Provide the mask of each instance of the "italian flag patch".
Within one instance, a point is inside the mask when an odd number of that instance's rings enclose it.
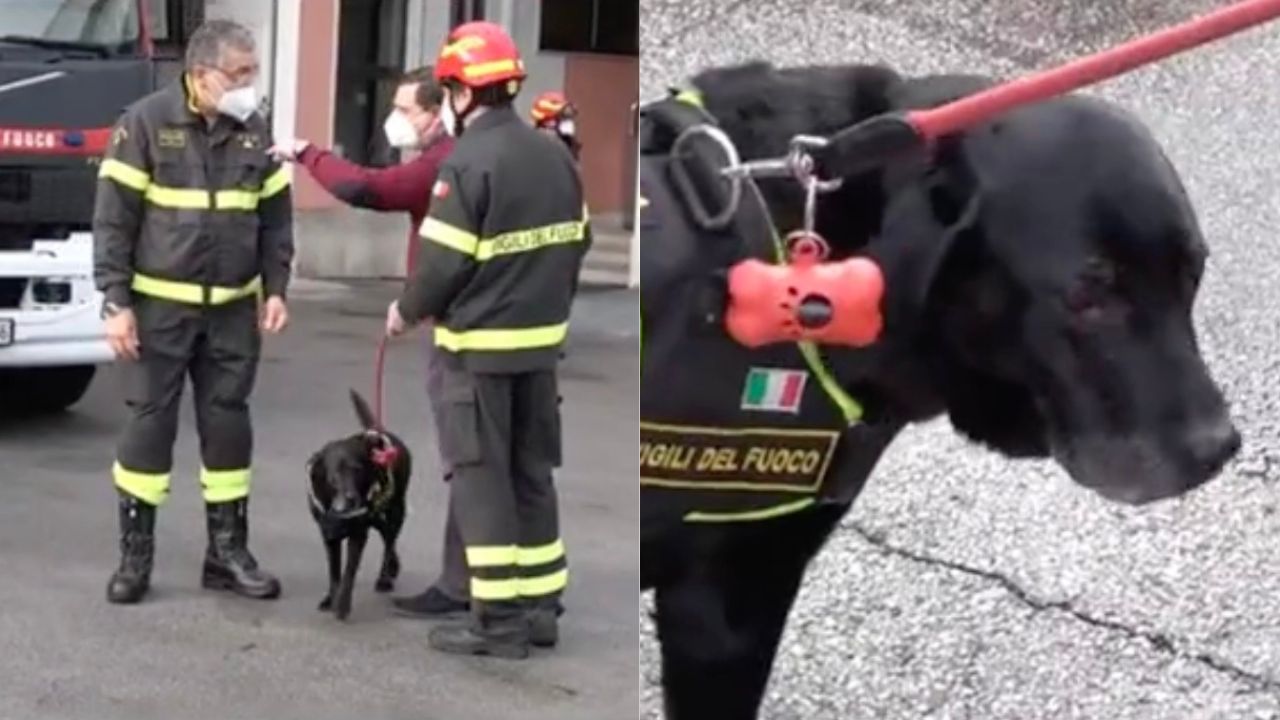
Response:
[[[741,404],[741,409],[764,411],[798,413],[801,400],[808,373],[804,371],[763,368],[750,368],[745,382]]]

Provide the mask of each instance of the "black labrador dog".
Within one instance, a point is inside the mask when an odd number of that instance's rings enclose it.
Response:
[[[330,587],[317,609],[324,611],[333,610],[339,619],[347,619],[351,609],[353,587],[370,528],[377,530],[383,539],[384,551],[380,572],[375,587],[378,592],[390,592],[400,571],[400,561],[394,545],[406,518],[406,496],[412,468],[412,458],[406,445],[393,433],[377,431],[373,415],[364,399],[353,389],[350,394],[362,431],[324,445],[308,461],[310,511],[321,532],[327,553]],[[345,539],[347,554],[345,569],[342,563],[342,544]]]
[[[833,377],[866,405],[865,422],[842,435],[834,469],[859,492],[882,454],[903,427],[945,414],[959,433],[1007,457],[1051,457],[1077,482],[1119,503],[1138,504],[1178,496],[1216,476],[1241,445],[1221,391],[1202,362],[1191,313],[1208,253],[1196,217],[1176,171],[1142,122],[1106,101],[1075,95],[1023,108],[936,144],[930,154],[851,178],[818,202],[817,226],[837,257],[859,254],[875,258],[886,277],[885,330],[879,343],[866,350],[824,349]],[[665,704],[669,720],[736,720],[756,717],[782,631],[808,565],[851,504],[837,501],[766,521],[735,523],[666,523],[643,529],[641,586],[654,589]],[[969,76],[906,77],[880,66],[777,67],[758,62],[706,71],[692,79],[704,105],[746,159],[782,156],[794,134],[826,135],[885,111],[936,106],[987,87],[991,80]],[[678,327],[700,249],[655,232],[643,238],[644,374],[642,404],[680,398],[693,408],[707,379],[677,370],[690,358],[660,342],[667,322],[670,347],[700,342]],[[765,201],[782,232],[801,226],[802,196],[794,181],[760,181]]]

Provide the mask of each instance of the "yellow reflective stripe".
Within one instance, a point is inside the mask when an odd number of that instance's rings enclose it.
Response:
[[[151,203],[161,207],[176,209],[209,209],[209,193],[204,190],[172,188],[153,184],[146,189],[145,197]]]
[[[516,546],[470,546],[466,548],[466,560],[469,567],[498,567],[516,564],[517,552]]]
[[[151,181],[149,174],[142,170],[115,159],[107,159],[102,161],[99,172],[98,178],[109,178],[125,186],[140,192],[146,191]]]
[[[174,188],[151,184],[146,188],[145,196],[148,201],[157,206],[173,209],[183,209],[206,210],[210,209],[209,198],[210,194],[208,190],[185,188]],[[214,210],[243,210],[252,211],[257,209],[261,195],[257,192],[240,190],[219,190],[214,193]]]
[[[585,235],[585,221],[570,221],[535,228],[507,233],[479,241],[475,254],[477,260],[482,261],[498,256],[533,251],[552,245],[565,244],[583,240]]]
[[[517,65],[515,61],[511,59],[503,59],[484,63],[480,63],[464,67],[463,72],[464,76],[470,78],[475,78],[497,73],[512,71],[517,69]]]
[[[568,322],[554,325],[522,329],[481,329],[459,332],[437,325],[434,331],[436,345],[455,352],[466,350],[516,350],[546,347],[556,345],[564,341],[567,335]]]
[[[527,597],[540,596],[550,594],[562,590],[567,586],[568,574],[568,569],[562,569],[543,576],[519,578],[516,582],[519,596]]]
[[[204,304],[204,292],[202,286],[198,284],[160,279],[138,273],[134,275],[131,286],[134,291],[153,297],[190,304]],[[238,288],[211,287],[209,291],[209,304],[218,305],[255,295],[261,290],[262,282],[261,277],[256,277],[246,285]]]
[[[288,166],[283,166],[265,180],[258,195],[263,199],[269,198],[279,193],[289,186],[291,182],[291,175]]]
[[[145,473],[128,470],[117,461],[113,466],[112,472],[115,485],[128,494],[151,505],[159,505],[163,503],[167,496],[170,483],[170,473]]]
[[[558,539],[553,542],[542,546],[526,547],[516,547],[515,564],[522,566],[533,566],[551,563],[564,557],[565,549],[562,540]]]
[[[690,522],[734,522],[766,520],[802,510],[814,504],[813,497],[800,500],[760,510],[734,513],[711,513],[694,511],[685,515],[684,520]]]
[[[420,236],[424,238],[453,249],[468,255],[475,255],[478,243],[478,239],[476,235],[443,222],[435,218],[427,217],[422,224],[419,231]]]
[[[229,209],[253,211],[257,209],[260,197],[258,193],[238,190],[222,190],[215,193],[215,208],[220,210]]]
[[[250,472],[249,468],[230,470],[210,470],[206,468],[201,468],[201,482],[204,489],[204,499],[211,503],[229,502],[243,498],[249,494]]]
[[[515,579],[497,580],[492,580],[472,577],[470,581],[470,594],[473,599],[484,600],[507,600],[516,599],[519,595],[519,587]]]

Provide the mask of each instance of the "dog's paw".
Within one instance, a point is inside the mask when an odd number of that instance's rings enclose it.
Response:
[[[331,595],[326,595],[319,603],[316,610],[323,611],[328,611],[332,609],[333,602]]]
[[[349,616],[351,611],[352,603],[350,598],[344,598],[337,601],[335,612],[336,617],[340,620],[346,620]]]
[[[391,576],[380,576],[375,583],[375,590],[380,593],[386,593],[391,592],[394,588],[395,579]]]

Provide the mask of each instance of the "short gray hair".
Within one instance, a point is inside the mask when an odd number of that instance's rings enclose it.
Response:
[[[185,59],[186,70],[190,71],[196,66],[218,67],[224,50],[229,47],[245,52],[253,53],[256,48],[254,37],[247,28],[233,21],[220,19],[214,19],[203,22],[189,39]]]

